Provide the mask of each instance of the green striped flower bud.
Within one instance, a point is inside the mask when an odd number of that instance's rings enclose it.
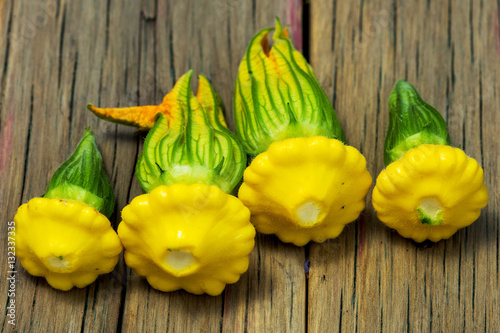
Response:
[[[171,185],[177,183],[189,184],[200,183],[217,186],[227,193],[231,193],[241,179],[246,165],[246,156],[236,136],[228,130],[224,120],[222,104],[220,98],[214,90],[206,77],[200,75],[198,90],[195,97],[191,90],[192,69],[180,78],[171,92],[165,96],[163,103],[169,111],[167,115],[159,113],[153,127],[148,134],[143,149],[136,166],[136,174],[139,182],[144,191],[149,192],[156,187],[162,185]]]
[[[234,108],[237,135],[240,137],[244,148],[249,155],[255,156],[267,150],[271,143],[291,138],[301,137],[324,136],[328,138],[335,138],[344,142],[345,136],[334,110],[313,71],[301,53],[295,49],[288,35],[287,29],[282,29],[281,22],[277,18],[273,36],[273,45],[269,46],[268,35],[273,28],[262,29],[252,40],[240,65],[235,89]]]
[[[384,158],[385,165],[388,165],[403,156],[405,152],[422,144],[431,144],[450,145],[450,140],[446,123],[444,119],[434,107],[426,103],[421,97],[413,85],[403,80],[399,80],[393,89],[389,98],[389,125],[385,141]]]
[[[97,146],[94,133],[87,129],[72,155],[56,170],[51,180],[43,197],[48,199],[55,198],[60,199],[77,200],[85,203],[95,208],[101,213],[109,218],[113,214],[115,200],[113,190],[104,169],[102,158]]]

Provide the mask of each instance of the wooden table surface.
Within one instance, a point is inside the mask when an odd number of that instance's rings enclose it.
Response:
[[[500,49],[498,0],[313,0],[305,1],[231,0],[193,1],[140,0],[134,1],[0,0],[0,197],[2,253],[1,264],[0,304],[8,305],[7,222],[12,220],[18,206],[34,197],[42,195],[53,172],[73,151],[87,125],[95,132],[117,199],[116,212],[110,220],[115,228],[120,221],[120,210],[142,191],[134,177],[134,167],[145,136],[134,129],[101,121],[85,109],[88,102],[101,106],[157,105],[181,75],[191,68],[210,77],[226,107],[226,118],[234,130],[232,110],[233,89],[239,63],[250,39],[259,29],[273,25],[275,15],[289,25],[296,46],[307,56],[338,115],[349,144],[362,150],[373,178],[383,169],[383,143],[388,121],[387,98],[396,80],[403,77],[414,84],[428,102],[436,107],[447,120],[453,146],[460,146],[483,166],[490,199],[479,220],[444,242],[417,244],[386,228],[376,217],[369,193],[366,211],[335,240],[299,247],[282,243],[272,236],[258,235],[247,273],[217,297],[192,295],[183,291],[164,293],[150,288],[146,281],[126,267],[122,257],[112,273],[102,276],[87,288],[62,292],[51,288],[44,279],[32,277],[16,262],[15,327],[8,323],[7,309],[1,313],[2,332],[112,332],[195,331],[254,332],[345,332],[500,331],[499,245],[500,241],[499,216]],[[307,259],[310,263],[308,277],[303,267]]]

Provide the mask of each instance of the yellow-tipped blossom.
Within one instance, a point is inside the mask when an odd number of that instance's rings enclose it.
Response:
[[[252,213],[251,221],[259,232],[275,234],[283,241],[302,246],[310,241],[321,242],[339,235],[347,223],[354,221],[365,207],[365,197],[371,185],[372,179],[366,168],[366,161],[359,151],[352,147],[344,145],[345,137],[334,110],[319,83],[311,67],[300,53],[294,49],[287,32],[277,19],[271,48],[268,44],[268,35],[272,28],[264,29],[253,38],[241,63],[236,84],[234,108],[237,134],[241,138],[244,148],[254,159],[244,174],[244,182],[239,191],[239,197]]]
[[[288,35],[287,28],[283,29],[279,20],[277,20],[273,38],[273,44],[271,49],[268,44],[268,35],[274,28],[266,28],[257,33],[251,41],[240,64],[235,90],[234,109],[237,135],[241,138],[243,146],[249,155],[255,156],[267,150],[271,143],[289,138],[318,136],[319,135],[345,141],[344,133],[336,116],[335,112],[312,69],[303,56],[294,47]]]
[[[43,198],[34,198],[19,208],[14,218],[16,230],[15,234],[16,254],[24,268],[32,275],[44,277],[52,287],[62,290],[68,290],[75,286],[81,288],[91,284],[99,275],[113,271],[123,247],[108,218],[112,214],[114,207],[114,194],[102,164],[102,158],[98,150],[93,132],[87,130],[81,140],[72,156],[59,167],[54,174]]]
[[[156,115],[156,122],[148,134],[136,166],[136,176],[146,194],[136,197],[122,212],[122,219],[117,232],[125,247],[125,263],[138,274],[146,277],[152,287],[164,291],[182,289],[195,294],[206,293],[212,295],[219,295],[228,283],[235,283],[248,268],[249,255],[254,245],[255,230],[251,223],[249,210],[236,198],[230,195],[241,179],[246,163],[246,156],[236,136],[228,130],[224,120],[221,101],[207,78],[200,76],[198,91],[195,97],[191,90],[192,70],[179,79],[172,91],[166,95],[163,104],[167,106],[167,115],[160,113]]]
[[[121,124],[137,127],[141,130],[150,130],[154,124],[158,114],[164,115],[168,121],[172,121],[179,123],[179,112],[183,106],[179,104],[183,101],[186,96],[182,96],[182,92],[175,88],[163,98],[162,103],[158,105],[138,106],[118,108],[100,108],[90,104],[87,105],[88,110],[92,112],[98,117],[105,120]],[[227,128],[222,111],[222,102],[216,92],[211,89],[211,85],[208,79],[201,75],[196,99],[207,109],[207,114],[217,118],[211,123],[217,128],[220,126]]]
[[[475,159],[469,157],[460,149],[449,146],[449,138],[445,121],[436,109],[425,103],[412,85],[400,79],[392,91],[389,101],[390,121],[385,144],[385,159],[387,167],[378,176],[372,198],[373,205],[380,220],[404,237],[420,242],[427,240],[437,241],[451,237],[458,229],[468,226],[478,219],[481,210],[488,204],[488,191],[483,182],[483,171]]]
[[[154,124],[156,115],[160,113],[164,115],[168,118],[170,117],[170,111],[171,107],[170,103],[172,100],[168,94],[164,98],[163,102],[159,105],[142,106],[118,108],[102,108],[96,107],[91,104],[86,105],[88,109],[98,117],[112,122],[137,127],[141,130],[148,130],[152,128]]]

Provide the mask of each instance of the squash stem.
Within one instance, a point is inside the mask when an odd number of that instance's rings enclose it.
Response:
[[[420,205],[417,209],[418,217],[422,224],[434,226],[442,224],[443,220],[442,211],[442,207],[440,203],[437,199],[433,198],[426,198],[422,200]]]
[[[168,272],[177,277],[185,276],[190,274],[196,269],[197,265],[197,260],[189,250],[173,249],[167,249],[167,254],[165,255],[164,262],[166,266]]]

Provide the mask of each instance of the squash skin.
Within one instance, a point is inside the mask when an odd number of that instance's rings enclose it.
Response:
[[[99,275],[111,272],[117,263],[122,249],[121,243],[109,220],[94,208],[82,202],[74,200],[37,198],[33,198],[27,204],[23,204],[18,210],[14,218],[16,230],[16,255],[20,260],[21,264],[31,275],[44,277],[51,286],[57,289],[66,291],[74,287],[82,288],[94,282]]]
[[[206,293],[213,296],[221,294],[227,284],[235,283],[243,273],[247,271],[249,263],[249,254],[254,246],[255,229],[250,222],[250,212],[238,199],[225,193],[219,187],[202,184],[174,184],[170,186],[159,186],[149,193],[136,197],[122,212],[122,220],[118,228],[118,234],[125,248],[125,261],[138,275],[145,276],[153,288],[166,292],[182,289],[194,294]],[[175,251],[184,251],[192,260],[186,267],[177,268],[168,263],[168,256]]]
[[[387,226],[396,230],[401,236],[412,239],[417,242],[428,240],[435,242],[451,237],[459,229],[468,226],[478,219],[480,212],[488,203],[488,191],[483,182],[483,170],[475,160],[469,157],[460,149],[444,145],[423,144],[415,148],[408,150],[402,157],[388,165],[378,176],[372,197],[372,202],[378,217]],[[442,221],[437,225],[424,224],[419,217],[418,209],[424,199],[432,198],[438,202],[441,206]]]
[[[267,234],[276,234],[280,240],[302,246],[311,241],[320,243],[339,235],[347,223],[354,221],[365,207],[365,197],[371,187],[372,179],[366,168],[366,161],[362,154],[354,148],[343,144],[338,140],[317,136],[308,138],[295,138],[273,143],[267,151],[257,156],[244,173],[244,181],[239,190],[239,197],[252,213],[252,221],[257,231]],[[306,204],[316,208],[310,221],[301,221],[300,210]]]

